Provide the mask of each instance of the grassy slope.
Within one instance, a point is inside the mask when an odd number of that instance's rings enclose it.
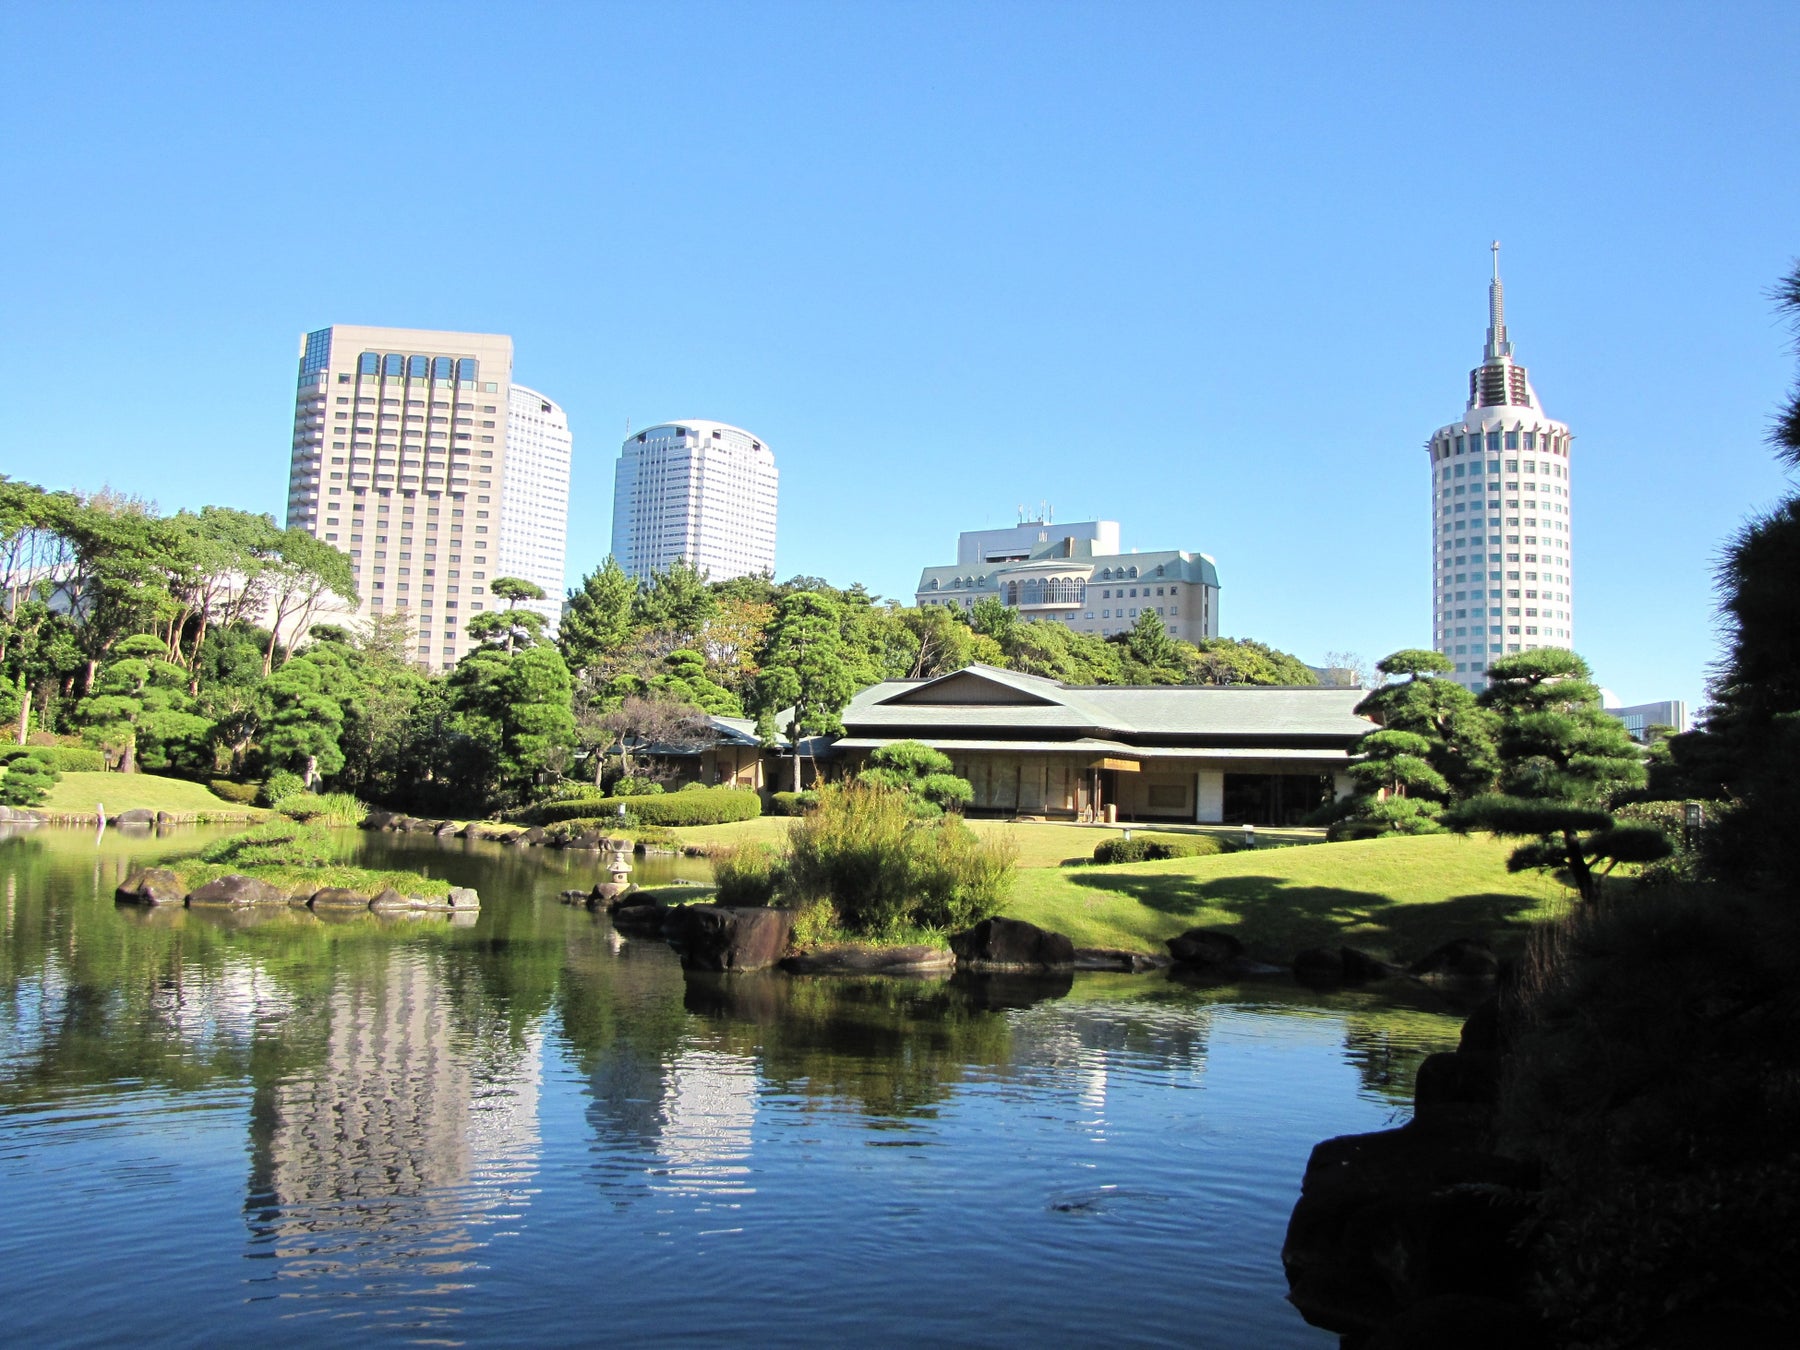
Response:
[[[1307,946],[1347,943],[1397,959],[1413,959],[1451,936],[1483,936],[1502,950],[1519,947],[1530,924],[1560,911],[1566,902],[1561,885],[1538,873],[1508,874],[1504,864],[1511,845],[1489,838],[1442,835],[1394,838],[1123,866],[1020,870],[1008,915],[1068,934],[1078,944],[1158,951],[1164,939],[1196,925],[1236,932],[1255,956],[1282,962]]]
[[[109,815],[128,809],[155,809],[177,814],[201,813],[216,817],[238,818],[246,814],[262,814],[221,800],[199,783],[147,774],[126,774],[95,772],[65,772],[38,809],[52,813],[80,814],[93,817],[97,804],[104,804]]]

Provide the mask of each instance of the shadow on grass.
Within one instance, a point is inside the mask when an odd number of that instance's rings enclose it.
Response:
[[[1503,954],[1520,948],[1541,901],[1529,895],[1488,892],[1452,896],[1439,901],[1402,903],[1382,894],[1335,887],[1295,883],[1271,876],[1238,876],[1205,880],[1165,875],[1138,877],[1113,873],[1070,876],[1075,885],[1128,898],[1148,909],[1180,920],[1235,930],[1253,957],[1283,962],[1305,947],[1344,944],[1366,947],[1395,960],[1413,960],[1454,937],[1478,937]]]

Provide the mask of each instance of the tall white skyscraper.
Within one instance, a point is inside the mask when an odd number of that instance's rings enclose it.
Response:
[[[1461,420],[1438,429],[1426,444],[1431,464],[1433,543],[1434,648],[1453,660],[1456,680],[1474,690],[1485,688],[1487,665],[1502,655],[1543,647],[1571,648],[1573,644],[1571,438],[1567,425],[1546,417],[1524,366],[1517,364],[1508,338],[1496,243],[1483,362],[1471,371],[1467,407]]]
[[[511,388],[506,435],[506,473],[499,520],[499,550],[495,575],[517,577],[530,581],[546,590],[546,600],[529,604],[544,615],[552,631],[560,615],[563,596],[572,439],[565,411],[547,397],[516,383]]]
[[[566,510],[568,445],[567,421],[547,398],[512,386],[513,343],[508,336],[335,324],[301,337],[287,522],[343,550],[352,560],[363,613],[404,614],[411,622],[414,658],[433,669],[453,665],[471,645],[463,632],[467,618],[492,606],[486,584],[512,564],[560,598]],[[508,428],[521,396],[532,411],[517,437],[523,476],[516,503],[509,503],[513,436]],[[516,539],[503,547],[502,524],[517,519]],[[558,491],[563,499],[553,515],[546,500]],[[560,487],[552,468],[560,452]]]
[[[690,420],[650,427],[625,439],[616,471],[612,541],[612,555],[629,575],[641,578],[682,558],[717,581],[774,570],[778,476],[772,453],[761,441],[742,429],[717,422]]]

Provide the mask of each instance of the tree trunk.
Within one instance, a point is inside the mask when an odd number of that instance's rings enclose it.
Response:
[[[801,760],[797,740],[792,743],[793,761],[792,791],[799,793],[802,789]]]
[[[1597,902],[1599,891],[1599,879],[1589,866],[1580,842],[1572,831],[1564,831],[1565,856],[1571,873],[1576,883],[1578,894],[1584,903]]]
[[[120,765],[120,772],[128,774],[136,772],[136,754],[135,729],[126,738]]]
[[[16,743],[22,746],[27,743],[29,726],[30,694],[25,676],[21,672],[18,682],[18,689],[20,704]]]

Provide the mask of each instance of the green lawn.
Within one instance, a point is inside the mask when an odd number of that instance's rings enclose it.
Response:
[[[148,774],[124,774],[100,772],[65,772],[38,809],[53,814],[74,814],[94,818],[98,804],[103,804],[108,815],[132,809],[160,810],[179,815],[198,814],[231,819],[264,814],[221,800],[200,783]]]
[[[1512,846],[1492,838],[1438,835],[1390,838],[1303,848],[1262,849],[1220,856],[1118,866],[1020,870],[1008,915],[1069,935],[1077,944],[1161,951],[1163,940],[1195,925],[1238,933],[1253,956],[1279,964],[1307,946],[1349,944],[1398,960],[1413,959],[1453,936],[1483,936],[1500,951],[1519,948],[1530,925],[1559,911],[1566,904],[1564,887],[1540,873],[1508,874],[1504,862]]]

